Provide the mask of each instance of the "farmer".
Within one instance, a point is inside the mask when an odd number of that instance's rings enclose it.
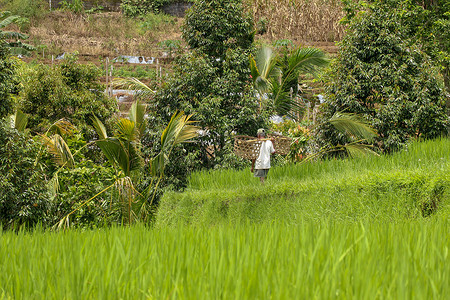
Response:
[[[273,144],[271,140],[264,140],[261,144],[260,152],[259,156],[256,160],[252,158],[252,165],[251,172],[254,172],[254,176],[260,178],[260,182],[263,184],[266,177],[270,168],[270,155],[275,153],[275,148],[274,150]],[[266,135],[265,129],[260,128],[257,132],[257,139],[264,139]]]

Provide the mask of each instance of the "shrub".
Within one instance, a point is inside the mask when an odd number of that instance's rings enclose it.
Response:
[[[98,81],[100,74],[100,70],[93,65],[83,65],[77,63],[76,57],[68,57],[58,65],[52,67],[44,65],[37,65],[28,70],[21,79],[24,87],[20,94],[20,109],[25,113],[29,114],[29,125],[31,128],[39,131],[48,127],[48,125],[62,118],[67,119],[80,129],[83,133],[87,133],[87,125],[91,122],[90,118],[95,114],[100,119],[104,121],[111,117],[117,110],[117,104],[115,100],[106,96],[103,92],[104,88]]]
[[[133,17],[145,15],[149,13],[157,13],[161,12],[161,8],[165,5],[175,2],[180,2],[177,0],[122,0],[121,7],[122,11],[125,15],[129,17]],[[186,0],[182,2],[194,2],[194,0]]]
[[[400,20],[400,12],[378,5],[352,19],[347,36],[342,40],[339,56],[331,68],[329,75],[330,82],[327,87],[327,97],[324,111],[325,117],[329,117],[337,111],[360,114],[365,116],[379,133],[378,145],[384,150],[389,152],[400,148],[410,138],[433,138],[445,133],[449,122],[445,112],[445,96],[442,83],[438,79],[437,74],[429,57],[406,36]],[[345,138],[330,127],[322,127],[319,137],[328,143],[335,145],[345,143]]]
[[[31,227],[39,223],[46,225],[53,220],[51,216],[51,210],[53,206],[47,188],[47,179],[44,166],[39,164],[35,164],[36,158],[40,150],[40,145],[27,134],[21,133],[5,125],[5,121],[0,123],[0,224],[5,228],[23,225]]]
[[[48,0],[0,0],[0,5],[4,10],[11,11],[15,15],[21,15],[19,16],[30,18],[43,16],[46,12],[48,8]]]
[[[12,62],[8,58],[8,49],[5,42],[0,39],[0,119],[6,116],[13,111],[13,102],[10,93],[13,88],[13,78],[14,68]]]

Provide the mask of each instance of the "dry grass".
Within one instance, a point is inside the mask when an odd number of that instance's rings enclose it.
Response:
[[[140,21],[123,17],[121,13],[105,13],[90,15],[79,15],[68,12],[60,12],[56,11],[49,14],[35,26],[30,28],[29,32],[31,41],[38,45],[46,45],[48,55],[77,51],[82,54],[90,56],[96,56],[111,57],[119,54],[132,55],[157,56],[160,50],[156,45],[159,41],[167,39],[180,39],[180,35],[179,28],[181,20],[174,18],[172,23],[162,23],[155,26],[153,30],[143,30],[140,25]]]
[[[247,6],[256,21],[263,19],[268,20],[267,32],[263,37],[268,40],[285,39],[289,39],[298,42],[313,44],[319,42],[334,42],[339,40],[343,37],[345,28],[337,23],[344,15],[341,6],[340,0],[245,0]]]

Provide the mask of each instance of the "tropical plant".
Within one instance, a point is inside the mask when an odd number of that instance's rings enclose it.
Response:
[[[102,122],[96,117],[93,118],[93,125],[99,137],[94,143],[98,146],[116,171],[116,178],[114,182],[76,208],[59,221],[58,227],[69,225],[69,219],[71,215],[111,188],[115,188],[119,194],[119,200],[124,208],[123,219],[129,224],[138,219],[146,219],[155,198],[156,192],[161,181],[164,176],[164,170],[170,157],[173,147],[180,143],[185,142],[197,136],[197,127],[192,124],[191,117],[181,112],[175,113],[161,136],[161,150],[159,154],[149,160],[149,171],[152,178],[151,182],[143,192],[137,191],[135,182],[139,177],[138,171],[143,171],[144,161],[141,151],[141,138],[146,127],[146,107],[137,100],[131,107],[128,119],[121,118],[115,122],[114,135],[108,135],[106,128]]]
[[[314,48],[295,48],[282,55],[275,54],[270,47],[264,46],[257,51],[256,57],[250,56],[250,68],[253,85],[259,95],[260,108],[271,106],[276,114],[288,116],[295,119],[297,115],[298,105],[291,93],[295,93],[298,83],[298,79],[300,74],[314,73],[319,68],[327,66],[329,62],[325,55],[321,50]]]
[[[1,28],[5,28],[12,24],[22,21],[23,23],[24,18],[16,15],[12,15],[10,11],[2,11],[0,14],[0,39],[3,39],[7,41],[6,45],[9,50],[10,54],[17,55],[21,54],[22,55],[29,55],[31,51],[35,51],[35,47],[29,44],[24,43],[20,40],[28,39],[28,35],[19,32],[11,31],[5,31]]]

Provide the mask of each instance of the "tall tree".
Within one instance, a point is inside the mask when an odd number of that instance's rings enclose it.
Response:
[[[379,134],[378,145],[386,151],[392,151],[398,149],[410,138],[431,138],[444,134],[450,123],[445,113],[445,96],[442,83],[438,79],[437,73],[429,56],[425,53],[413,42],[408,34],[408,28],[402,25],[403,13],[393,9],[388,5],[379,4],[373,6],[363,13],[358,14],[351,20],[348,34],[341,43],[340,52],[336,62],[332,65],[330,74],[330,83],[327,89],[327,99],[325,109],[325,117],[329,117],[337,111],[360,114],[369,120]],[[323,140],[333,144],[345,144],[345,137],[328,127],[324,127],[320,133]]]
[[[190,144],[199,159],[198,167],[213,167],[231,152],[230,143],[233,131],[242,134],[255,134],[257,128],[264,125],[264,113],[258,113],[258,104],[252,93],[248,63],[248,57],[252,50],[252,45],[254,38],[253,22],[242,6],[242,0],[205,0],[196,2],[186,15],[183,31],[183,36],[192,51],[178,61],[172,77],[158,92],[155,97],[157,113],[155,117],[164,117],[166,121],[173,111],[182,110],[188,113],[195,113],[195,117],[204,134],[194,144]]]

